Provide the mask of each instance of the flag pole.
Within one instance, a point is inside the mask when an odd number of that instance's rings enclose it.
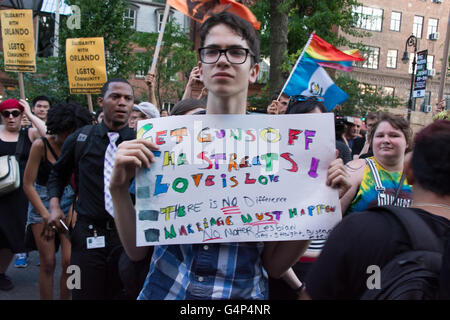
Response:
[[[285,88],[293,74],[297,66],[304,54],[309,45],[312,40],[315,31],[313,31],[310,36],[306,44],[305,45],[301,54],[297,60],[296,63],[293,68],[280,93],[277,99],[278,102]]]
[[[88,108],[90,113],[92,114],[93,112],[93,105],[92,98],[91,94],[87,94]]]
[[[152,63],[148,73],[153,74],[154,74],[159,54],[163,36],[170,8],[170,6],[167,1],[166,3],[161,28],[159,33],[155,50]]]
[[[19,91],[20,93],[20,99],[25,99],[25,92],[24,85],[23,74],[22,72],[18,72]]]

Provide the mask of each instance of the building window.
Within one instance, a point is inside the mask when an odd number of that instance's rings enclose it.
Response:
[[[378,69],[379,53],[380,48],[367,46],[365,50],[362,53],[364,60],[365,61],[357,62],[356,61],[355,66],[362,68],[373,69]]]
[[[414,16],[413,29],[412,34],[418,38],[422,38],[422,34],[424,17],[420,16]]]
[[[431,92],[426,90],[425,95],[422,99],[422,102],[420,106],[420,111],[425,112],[426,112],[426,106],[431,104]]]
[[[393,11],[391,14],[391,18],[390,29],[391,31],[395,31],[399,32],[400,30],[402,13]]]
[[[169,111],[170,114],[171,109],[174,107],[175,103],[167,102],[163,102],[163,108],[161,109],[165,109]]]
[[[427,55],[427,70],[431,70],[434,69],[434,56],[432,55]]]
[[[395,95],[395,88],[393,87],[382,87],[382,95],[385,97],[389,97],[393,98]]]
[[[136,70],[135,77],[138,78],[144,78],[147,74],[150,64],[150,58],[147,53],[141,52],[136,52],[136,56],[137,60],[136,65]]]
[[[408,64],[409,62],[408,73],[411,74],[412,74],[413,70],[412,71],[412,66],[414,57],[414,53],[410,53],[409,55],[409,59]],[[417,65],[415,66],[416,70],[417,70]],[[417,62],[417,56],[416,58],[416,64]]]
[[[356,23],[356,27],[359,28],[372,31],[382,31],[383,10],[381,9],[374,8],[362,6],[353,7],[353,14],[355,17]]]
[[[443,96],[443,100],[444,98],[446,102],[445,110],[450,110],[450,94],[444,94]]]
[[[387,62],[386,67],[389,68],[396,69],[397,67],[397,55],[398,51],[393,49],[389,49],[387,53]]]
[[[157,32],[160,32],[161,30],[164,14],[164,7],[163,9],[159,9],[155,10],[156,14],[156,28]],[[171,19],[172,15],[172,11],[169,11],[168,17],[167,18],[167,22],[168,24]]]
[[[131,28],[136,29],[136,10],[129,8],[125,11],[124,15],[124,19],[125,21],[129,21],[131,25]]]
[[[428,39],[430,39],[430,35],[432,34],[436,34],[438,31],[438,19],[430,18],[428,20],[427,38]]]

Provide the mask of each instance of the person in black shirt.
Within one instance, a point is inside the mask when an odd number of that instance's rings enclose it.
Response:
[[[123,249],[114,223],[113,212],[109,213],[105,207],[111,206],[111,202],[105,200],[107,190],[104,183],[105,153],[110,143],[110,135],[118,136],[115,145],[135,138],[135,132],[127,126],[128,119],[134,104],[133,89],[127,81],[122,79],[110,79],[103,87],[98,102],[104,112],[104,121],[92,127],[87,135],[82,133],[84,129],[80,129],[72,134],[65,140],[60,157],[53,167],[47,184],[50,200],[50,207],[51,217],[48,224],[59,230],[63,230],[59,221],[63,216],[59,202],[64,189],[74,172],[78,196],[74,208],[77,213],[77,220],[71,234],[72,251],[71,256],[71,264],[79,267],[81,281],[79,286],[74,282],[72,293],[72,298],[85,300],[96,299],[112,299],[119,298],[122,291],[122,286],[117,269],[117,262]],[[85,140],[82,150],[78,152],[77,144],[83,140]]]
[[[367,281],[371,274],[367,272],[369,266],[379,266],[381,270],[394,256],[406,250],[410,250],[410,240],[405,230],[388,215],[373,211],[349,215],[342,220],[331,233],[321,254],[308,274],[306,280],[306,288],[302,293],[301,298],[305,299],[310,298],[314,300],[334,299],[359,299],[368,288]],[[444,252],[449,250],[450,232],[450,186],[447,181],[450,174],[450,121],[440,120],[433,123],[415,135],[413,155],[405,160],[405,174],[408,181],[413,184],[413,203],[411,207],[411,215],[416,214],[428,224],[438,238],[442,240],[445,247]],[[441,298],[450,299],[450,282],[448,278],[450,261],[446,260],[442,267],[439,292]]]

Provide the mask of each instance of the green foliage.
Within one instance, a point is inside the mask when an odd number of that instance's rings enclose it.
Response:
[[[249,111],[254,112],[262,113],[266,113],[267,107],[269,104],[270,98],[268,88],[267,86],[263,88],[259,94],[254,94],[249,96],[248,99],[249,104],[250,108]]]
[[[373,88],[373,86],[367,83],[358,82],[357,80],[351,79],[348,74],[341,74],[334,80],[336,85],[346,92],[349,96],[349,98],[346,102],[342,104],[339,113],[342,115],[350,115],[348,116],[359,115],[363,116],[372,111],[376,111],[380,109],[380,107],[393,108],[397,107],[401,102],[397,97],[389,96],[385,94],[381,88]]]
[[[280,10],[289,15],[288,30],[288,49],[285,53],[284,61],[279,67],[284,73],[286,79],[302,51],[310,35],[313,31],[326,41],[336,46],[347,46],[364,50],[364,46],[361,42],[352,43],[344,37],[346,33],[355,37],[370,37],[371,33],[353,27],[357,18],[352,13],[352,7],[361,4],[354,0],[323,0],[319,1],[307,0],[286,0],[280,6]],[[380,87],[376,90],[364,90],[360,88],[370,86],[352,79],[346,73],[334,80],[339,87],[349,94],[349,98],[342,106],[341,111],[342,115],[365,114],[370,110],[377,110],[380,106],[389,107],[395,107],[400,104],[399,98],[385,96]],[[271,21],[269,0],[259,0],[251,8],[262,25],[259,33],[261,42],[261,54],[266,57],[270,54],[270,47],[269,30]],[[335,32],[337,26],[343,31],[338,36]]]
[[[171,20],[166,25],[162,44],[157,63],[156,86],[155,96],[160,106],[162,106],[162,102],[172,99],[181,101],[187,81],[178,81],[179,73],[188,77],[190,72],[197,62],[197,58],[196,54],[192,49],[193,45],[188,36],[180,25]],[[152,61],[158,36],[158,33],[145,33],[137,32],[131,37],[131,41],[135,43],[141,48],[145,48],[145,51],[137,54],[137,62],[134,71],[135,73],[139,72],[145,75],[149,69]]]
[[[36,73],[23,73],[25,93],[26,98],[30,101],[35,97],[39,95],[45,95],[55,102],[64,98],[64,94],[59,90],[59,86],[55,76],[54,70],[56,69],[58,62],[57,58],[53,57],[46,58],[36,57]],[[6,98],[13,98],[18,99],[20,95],[18,85],[16,90],[7,90],[5,94]],[[18,72],[6,72],[11,79],[18,80]],[[4,64],[3,53],[0,51],[0,69],[4,70]]]
[[[130,22],[123,19],[124,14],[128,8],[129,0],[110,0],[102,1],[80,0],[66,0],[66,4],[71,5],[76,5],[80,8],[81,14],[81,28],[71,30],[67,27],[65,19],[62,19],[60,25],[59,44],[58,71],[56,76],[61,86],[61,90],[69,93],[67,75],[65,49],[66,38],[100,37],[104,37],[104,43],[106,59],[106,67],[108,79],[120,77],[127,79],[132,73],[136,63],[136,58],[133,53],[133,49],[129,42],[130,38],[135,31],[131,27]],[[84,96],[77,96],[77,100],[87,101]]]

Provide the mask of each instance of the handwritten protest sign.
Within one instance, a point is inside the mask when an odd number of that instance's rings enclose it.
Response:
[[[106,69],[104,49],[104,42],[102,37],[95,38],[74,38],[66,39],[66,64],[67,68],[70,91],[71,94],[91,94],[100,93],[102,87],[107,80],[106,75]]]
[[[334,115],[330,114],[319,114],[267,116],[259,115],[210,115],[168,117],[139,121],[137,136],[154,141],[161,149],[155,153],[156,161],[149,169],[145,168],[138,169],[136,180],[136,214],[138,246],[165,244],[220,242],[269,241],[312,239],[324,239],[341,217],[337,190],[326,186],[327,168],[335,156]]]
[[[32,10],[1,10],[0,12],[1,20],[2,38],[4,54],[4,59],[5,71],[18,72],[36,72],[36,65],[34,41],[33,21]]]

